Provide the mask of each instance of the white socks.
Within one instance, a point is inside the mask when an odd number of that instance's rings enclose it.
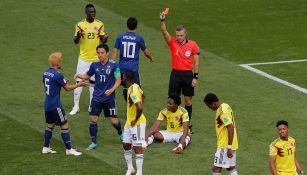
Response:
[[[235,170],[237,169],[234,169],[230,171],[227,173],[230,175],[238,175],[237,171]]]
[[[186,144],[186,148],[187,147],[191,139],[190,136],[187,136],[185,140]]]
[[[75,89],[74,90],[74,107],[79,107],[79,102],[83,87],[79,87]]]
[[[124,151],[124,155],[127,165],[128,169],[135,169],[133,168],[132,159],[132,151],[130,150],[126,150]]]
[[[142,168],[143,164],[144,156],[143,154],[136,154],[136,160],[137,174],[141,174],[140,175],[142,174]]]
[[[90,103],[88,104],[91,104],[92,99],[94,90],[94,84],[90,84],[89,86],[90,98]],[[89,105],[89,106],[90,106],[91,105]]]

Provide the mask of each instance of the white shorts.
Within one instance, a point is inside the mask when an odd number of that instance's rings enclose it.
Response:
[[[140,124],[135,126],[131,128],[125,125],[124,129],[123,138],[123,142],[126,143],[132,144],[134,146],[143,146],[145,143],[145,137],[146,123],[142,123]]]
[[[94,62],[89,61],[89,62],[83,60],[79,58],[78,61],[76,73],[79,74],[86,74],[90,67],[90,65]],[[93,75],[90,79],[90,80],[95,81],[95,77]],[[77,78],[76,81],[80,81],[82,79]]]
[[[214,166],[219,167],[225,168],[229,168],[235,166],[236,164],[236,151],[233,150],[233,156],[232,158],[228,158],[227,155],[227,149],[225,148],[218,148],[215,154],[214,162]]]
[[[183,134],[183,132],[170,132],[166,130],[163,130],[159,131],[162,135],[164,138],[163,143],[170,142],[175,142],[179,143],[179,141],[181,137]]]

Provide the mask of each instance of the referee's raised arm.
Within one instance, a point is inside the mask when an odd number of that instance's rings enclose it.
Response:
[[[164,11],[160,13],[161,28],[162,34],[164,38],[167,43],[171,40],[171,36],[168,32],[166,26],[165,20],[166,18],[166,13],[165,15]]]

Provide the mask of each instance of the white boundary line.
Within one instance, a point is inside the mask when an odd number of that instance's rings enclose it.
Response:
[[[255,63],[245,64],[240,64],[239,66],[265,77],[282,84],[299,91],[304,93],[307,94],[307,89],[304,88],[296,85],[289,82],[276,77],[269,74],[253,67],[251,66],[258,65],[276,64],[290,63],[299,62],[306,62],[307,60],[307,59],[304,59],[300,60],[292,60],[288,61],[272,62]]]

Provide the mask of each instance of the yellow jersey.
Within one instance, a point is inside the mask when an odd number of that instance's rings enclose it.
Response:
[[[295,139],[291,137],[288,137],[288,140],[286,141],[279,138],[275,140],[270,144],[269,155],[272,156],[276,156],[275,166],[277,171],[277,174],[280,175],[296,175],[295,155],[296,147],[295,143]]]
[[[77,32],[81,30],[84,34],[80,39],[80,53],[79,58],[85,61],[90,62],[98,60],[98,57],[96,51],[96,47],[99,45],[100,41],[100,37],[98,36],[105,35],[104,28],[104,24],[100,21],[96,19],[91,23],[87,22],[86,18],[76,24],[75,29],[75,36],[77,36]]]
[[[135,119],[136,117],[137,112],[137,108],[136,103],[141,102],[139,103],[143,103],[143,92],[139,86],[139,85],[135,83],[128,88],[127,103],[127,120],[125,125],[131,128],[131,121]],[[146,123],[146,119],[143,113],[136,123],[135,126],[140,124],[142,123]]]
[[[224,103],[222,103],[216,112],[215,125],[217,140],[217,148],[227,148],[228,144],[228,133],[227,126],[231,124],[233,124],[234,128],[234,133],[232,145],[232,150],[237,150],[238,148],[238,143],[237,134],[236,130],[234,117],[233,112],[231,108],[228,104]]]
[[[183,122],[189,122],[189,118],[188,113],[183,107],[179,106],[176,112],[174,113],[165,108],[166,109],[161,110],[157,119],[157,120],[162,121],[166,120],[167,122],[167,128],[166,130],[170,132],[183,132],[184,130],[183,126]]]

